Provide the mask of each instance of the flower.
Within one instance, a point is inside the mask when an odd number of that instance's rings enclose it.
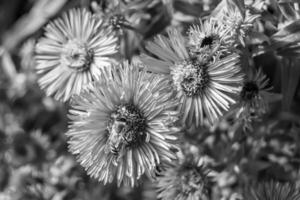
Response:
[[[249,31],[253,28],[253,24],[254,22],[260,15],[256,14],[252,14],[249,9],[242,10],[238,8],[235,4],[230,4],[227,2],[219,16],[220,19],[224,25],[225,29],[227,29],[229,34],[232,38],[232,39],[236,41],[236,44],[241,43],[244,47],[245,45],[244,39],[246,36],[248,31]]]
[[[164,162],[168,163],[177,158],[172,150],[177,147],[174,142],[176,139],[176,133],[180,130],[171,124],[177,120],[178,113],[176,109],[178,102],[172,93],[172,89],[167,78],[157,75],[149,74],[144,70],[140,73],[138,65],[130,65],[125,62],[117,66],[113,66],[111,71],[105,70],[103,75],[100,81],[93,83],[89,90],[86,90],[74,99],[74,103],[71,108],[69,118],[71,121],[68,132],[66,133],[69,138],[69,148],[72,153],[78,155],[78,159],[81,164],[87,171],[89,175],[105,183],[112,182],[115,178],[119,186],[122,184],[135,186],[138,180],[144,174],[151,178],[154,177],[156,166]]]
[[[246,200],[273,200],[296,200],[300,199],[300,191],[296,189],[294,185],[289,183],[283,183],[272,181],[268,182],[261,183],[256,187],[252,187],[250,191],[246,192],[245,191],[244,198]]]
[[[158,190],[158,198],[161,198],[163,200],[167,200],[171,199],[178,200],[184,200],[207,199],[208,186],[210,183],[210,171],[205,167],[203,163],[197,162],[189,157],[188,157],[180,162],[164,171],[160,177],[158,177],[158,181],[157,186]]]
[[[111,56],[117,52],[117,39],[110,28],[104,26],[102,20],[93,16],[90,12],[84,9],[73,9],[63,14],[61,18],[56,19],[48,24],[45,29],[45,36],[40,39],[37,44],[35,49],[36,55],[36,72],[41,75],[38,81],[41,88],[45,90],[48,96],[54,96],[55,99],[65,101],[69,100],[73,94],[79,94],[85,84],[94,80],[99,79],[101,72],[101,68],[105,66],[109,66],[111,62]]]
[[[188,34],[188,42],[190,49],[191,54],[201,55],[207,57],[207,58],[221,56],[232,51],[231,46],[233,42],[232,39],[227,32],[229,32],[223,26],[223,25],[213,18],[210,18],[204,22],[200,20],[200,25],[194,25],[189,28]]]
[[[162,36],[158,36],[153,42],[149,42],[145,48],[157,57],[152,57],[148,55],[142,55],[141,60],[148,66],[150,71],[169,75],[173,81],[173,85],[177,93],[177,97],[180,101],[181,105],[180,108],[182,115],[182,122],[188,126],[192,124],[198,126],[203,124],[204,118],[207,118],[211,124],[219,118],[223,113],[229,109],[230,105],[236,102],[234,96],[238,94],[243,80],[243,76],[240,72],[239,60],[240,60],[238,55],[234,53],[221,59],[217,59],[214,61],[208,60],[204,57],[200,55],[195,58],[188,53],[183,36],[175,30],[168,31],[169,38]]]
[[[251,128],[251,122],[266,113],[268,106],[266,103],[266,97],[268,93],[272,88],[269,86],[269,80],[262,72],[260,68],[255,72],[250,72],[248,76],[245,80],[240,94],[240,99],[237,110],[235,111],[236,115],[236,118],[244,124],[244,128]]]

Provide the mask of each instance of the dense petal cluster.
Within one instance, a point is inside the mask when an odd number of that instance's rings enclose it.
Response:
[[[163,36],[158,36],[153,42],[149,42],[146,49],[151,52],[154,56],[144,55],[141,60],[148,66],[150,70],[156,73],[168,74],[171,78],[181,104],[180,109],[183,116],[182,119],[183,123],[189,126],[192,124],[198,126],[203,124],[205,117],[211,125],[215,121],[223,114],[223,112],[229,109],[230,105],[236,102],[235,97],[240,91],[243,78],[239,64],[240,60],[238,55],[234,53],[231,55],[211,61],[201,54],[195,57],[189,54],[184,37],[176,30],[172,30],[168,32],[168,38]]]
[[[70,113],[69,118],[71,121],[67,135],[69,138],[69,147],[71,152],[78,155],[78,159],[82,166],[87,170],[88,174],[106,183],[111,182],[116,179],[119,185],[123,184],[132,186],[136,185],[138,179],[144,174],[150,177],[154,177],[156,167],[160,164],[166,162],[171,162],[176,157],[172,149],[176,148],[175,144],[177,129],[172,125],[178,119],[178,112],[175,110],[178,104],[172,93],[172,89],[168,81],[165,77],[149,74],[144,70],[140,72],[138,65],[129,65],[128,62],[112,67],[112,71],[106,69],[100,81],[93,83],[91,87],[75,98]]]
[[[164,200],[174,199],[175,200],[198,200],[207,199],[208,185],[210,182],[209,170],[201,163],[199,161],[198,163],[190,159],[186,159],[181,163],[176,163],[177,165],[173,167],[169,168],[165,171],[164,171],[160,177],[158,177],[158,182],[157,186],[158,190],[158,197]]]
[[[200,24],[195,24],[191,26],[188,32],[188,42],[190,54],[195,55],[200,55],[204,56],[209,59],[211,58],[216,59],[216,57],[224,56],[231,52],[231,44],[235,41],[233,41],[228,29],[221,23],[217,19],[209,18],[209,19],[204,21],[204,22],[200,20]]]
[[[111,65],[111,60],[110,56],[114,55],[117,51],[117,39],[110,28],[105,26],[100,18],[97,18],[88,11],[84,9],[73,9],[63,14],[61,18],[56,19],[48,24],[45,29],[45,34],[38,42],[35,49],[36,55],[36,70],[40,77],[38,82],[41,88],[45,90],[48,96],[53,96],[56,100],[68,101],[73,94],[79,94],[85,84],[98,79],[101,74],[100,68]]]
[[[251,191],[246,193],[243,198],[246,200],[280,200],[299,200],[300,198],[300,192],[293,184],[287,183],[283,183],[272,181],[268,182],[262,183],[255,187],[251,188]]]
[[[238,104],[238,109],[234,111],[236,111],[236,118],[240,120],[244,124],[245,128],[250,128],[251,126],[251,122],[255,119],[261,117],[262,115],[266,113],[268,107],[266,101],[266,96],[271,89],[272,89],[269,85],[269,79],[263,73],[260,69],[258,71],[249,73],[244,82],[242,89],[240,93],[240,100]]]
[[[245,46],[245,42],[244,40],[247,34],[253,27],[254,22],[259,16],[260,15],[250,13],[250,10],[241,10],[236,6],[225,5],[221,13],[220,19],[221,19],[223,23],[225,28],[229,31],[229,35],[231,36],[233,40],[236,40],[236,44],[240,43]]]

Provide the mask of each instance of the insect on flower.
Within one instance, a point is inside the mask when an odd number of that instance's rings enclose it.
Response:
[[[174,97],[169,80],[165,77],[158,75],[148,73],[144,70],[140,71],[140,66],[137,64],[129,64],[125,62],[110,69],[104,70],[101,80],[93,83],[88,90],[84,90],[81,94],[74,99],[74,103],[71,108],[69,118],[71,122],[67,135],[69,138],[69,147],[71,152],[78,155],[78,159],[82,166],[87,170],[88,174],[105,183],[112,182],[115,178],[119,186],[124,184],[134,187],[144,173],[151,178],[155,177],[156,168],[159,164],[172,162],[176,157],[176,154],[171,150],[177,148],[176,142],[176,135],[180,130],[176,127],[171,125],[170,119],[178,120],[178,113],[176,109],[178,105],[178,101]]]

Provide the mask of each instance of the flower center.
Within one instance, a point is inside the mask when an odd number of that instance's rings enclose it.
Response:
[[[245,83],[244,84],[244,85],[241,92],[241,96],[242,100],[248,101],[246,100],[251,100],[257,96],[259,92],[259,89],[257,85],[254,81],[250,81]]]
[[[180,172],[180,180],[181,192],[187,195],[191,195],[189,194],[194,193],[197,191],[201,191],[199,192],[202,193],[206,190],[206,174],[204,173],[202,168],[195,166],[192,165],[192,163],[187,163],[181,167]]]
[[[119,29],[126,23],[126,20],[124,16],[119,14],[117,15],[115,15],[110,18],[110,23],[114,28]]]
[[[200,46],[201,48],[205,46],[211,46],[213,44],[214,40],[215,39],[211,36],[207,36],[205,37],[204,37],[202,41]]]
[[[145,119],[140,112],[134,105],[130,104],[125,104],[117,107],[117,109],[111,115],[111,119],[108,126],[109,136],[108,140],[108,144],[112,153],[117,154],[122,148],[127,147],[133,147],[138,146],[141,142],[145,140],[145,135],[146,123]]]
[[[93,59],[93,51],[88,49],[86,46],[86,45],[80,43],[77,41],[71,40],[64,46],[63,51],[61,59],[62,57],[62,62],[68,66],[70,68],[74,69],[78,71],[83,71],[89,68],[91,63]]]
[[[189,96],[194,96],[201,95],[205,91],[209,84],[209,75],[207,70],[207,66],[204,64],[202,64],[197,61],[185,61],[181,63],[176,65],[171,73],[172,73],[174,82],[177,87],[177,90],[183,90],[186,95]]]

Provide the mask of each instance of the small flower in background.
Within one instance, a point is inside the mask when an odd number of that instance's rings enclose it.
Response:
[[[169,120],[179,115],[175,110],[178,105],[177,101],[172,93],[172,89],[167,78],[160,76],[146,73],[145,71],[139,72],[139,65],[129,65],[127,62],[113,67],[112,71],[106,70],[100,81],[93,84],[90,89],[85,91],[75,98],[68,118],[72,121],[66,134],[69,138],[69,148],[72,153],[78,155],[78,160],[91,176],[105,183],[112,182],[115,178],[119,186],[122,184],[133,186],[137,185],[137,181],[144,173],[149,177],[153,177],[155,172],[156,166],[165,162],[170,162],[177,157],[171,149],[175,148],[174,140],[178,129],[170,126]]]
[[[154,42],[149,42],[146,48],[150,52],[157,57],[152,57],[144,54],[141,59],[148,66],[150,71],[170,75],[173,81],[173,85],[177,92],[177,97],[180,101],[181,105],[180,107],[182,115],[182,122],[188,126],[188,127],[194,124],[198,126],[203,124],[205,117],[211,125],[215,121],[221,116],[223,112],[228,110],[231,104],[236,103],[234,96],[240,92],[241,85],[243,80],[243,76],[240,72],[240,68],[239,64],[240,60],[238,55],[234,54],[212,62],[204,58],[200,55],[195,58],[190,55],[185,45],[185,41],[182,35],[177,30],[172,30],[168,32],[169,39],[161,35],[155,38]]]
[[[171,199],[178,200],[205,200],[209,199],[208,196],[208,189],[211,182],[210,171],[206,167],[201,161],[202,160],[197,161],[191,156],[187,156],[181,159],[178,163],[174,164],[174,166],[168,168],[159,176],[157,180],[157,184],[158,198],[161,198],[163,200],[167,200]]]
[[[220,20],[221,20],[224,25],[224,26],[228,31],[229,36],[233,38],[232,39],[236,41],[236,44],[241,44],[245,47],[245,43],[244,39],[249,31],[253,28],[253,24],[257,18],[261,15],[253,14],[249,10],[244,7],[242,8],[238,6],[234,3],[229,1],[226,1],[225,5],[221,11],[216,17]]]
[[[257,119],[267,112],[268,106],[266,100],[266,96],[271,89],[272,89],[269,85],[269,79],[263,73],[260,68],[258,71],[254,72],[253,71],[249,73],[244,82],[242,89],[240,93],[240,100],[238,104],[238,108],[235,112],[236,118],[243,123],[244,128],[251,128],[251,122],[255,119]]]
[[[190,53],[195,56],[200,55],[208,58],[206,59],[214,58],[219,56],[223,56],[231,52],[232,50],[231,44],[233,43],[232,38],[228,35],[227,31],[224,26],[215,19],[211,18],[203,22],[204,21],[200,20],[200,24],[195,24],[190,27],[188,34],[188,43],[190,47]]]
[[[51,199],[53,193],[51,187],[46,183],[46,179],[44,179],[43,174],[35,167],[31,165],[25,165],[16,169],[12,175],[10,182],[10,187],[8,191],[12,192],[11,193],[10,196],[15,200],[38,200]]]
[[[44,144],[42,140],[42,138],[41,133],[36,132],[34,133],[25,133],[21,132],[14,134],[11,139],[10,146],[10,147],[6,153],[6,157],[9,163],[14,166],[18,166],[18,167],[26,164],[33,163],[37,164],[43,162],[46,158],[46,151],[47,145],[46,140]]]
[[[299,200],[300,198],[300,193],[299,189],[296,188],[295,185],[288,183],[282,183],[274,181],[269,181],[271,182],[266,182],[258,184],[257,186],[253,186],[250,190],[245,192],[244,196],[244,200]]]
[[[101,68],[111,65],[111,58],[117,51],[117,39],[110,28],[103,25],[103,21],[100,19],[95,17],[88,11],[84,9],[73,9],[63,14],[61,18],[56,19],[48,24],[45,29],[45,36],[38,41],[35,51],[36,53],[36,70],[40,77],[38,81],[41,88],[45,90],[48,96],[53,96],[56,100],[68,101],[73,94],[79,94],[85,84],[98,79],[101,74]]]

